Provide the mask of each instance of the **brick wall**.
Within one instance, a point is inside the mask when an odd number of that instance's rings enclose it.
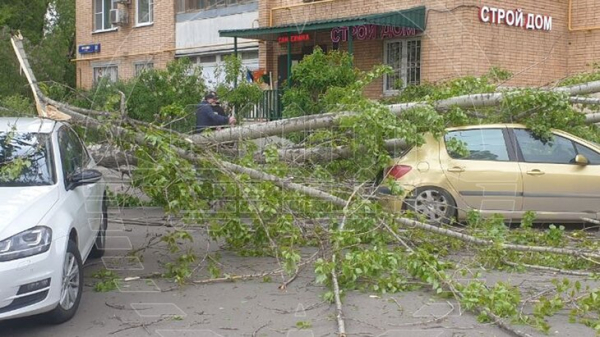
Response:
[[[569,33],[568,64],[568,71],[570,75],[582,72],[590,71],[593,64],[600,62],[600,2],[597,0],[574,0],[572,10],[572,23],[571,28],[574,30]],[[596,28],[594,29],[585,29],[587,28]]]
[[[174,59],[175,37],[175,18],[174,1],[154,1],[154,21],[152,25],[135,27],[136,0],[132,0],[130,5],[119,4],[119,8],[127,8],[129,15],[129,24],[119,27],[117,31],[101,32],[93,32],[93,0],[76,0],[76,45],[98,43],[102,44],[100,53],[77,56],[77,87],[88,88],[92,86],[93,67],[108,64],[115,64],[119,67],[118,71],[120,79],[126,79],[134,76],[134,64],[142,62],[153,62],[155,68],[164,68],[168,62]]]
[[[393,11],[425,5],[427,9],[427,28],[422,37],[422,81],[434,82],[467,75],[482,75],[492,67],[499,67],[510,71],[515,75],[506,85],[520,86],[529,85],[539,86],[563,78],[580,65],[570,65],[567,58],[570,52],[569,45],[570,39],[567,27],[568,0],[518,0],[503,1],[457,0],[412,0],[396,2],[357,0],[338,0],[333,2],[315,3],[309,6],[273,10],[273,25],[296,23],[300,24],[309,21],[338,18]],[[482,5],[510,10],[521,8],[526,13],[552,16],[552,31],[528,30],[503,24],[499,25],[479,21],[479,10]],[[354,41],[355,64],[361,69],[366,70],[383,61],[383,40]],[[259,18],[261,26],[268,26],[270,14],[269,8],[300,3],[300,1],[278,0],[260,0]],[[265,64],[272,64],[272,70],[276,72],[276,56],[287,52],[274,43],[273,54],[260,55]],[[596,48],[595,55],[600,55],[600,43],[583,43],[579,49],[585,48],[586,52],[579,52],[579,56],[586,54],[587,59],[593,59],[593,53],[587,51]],[[382,94],[382,80],[367,87],[367,95],[375,98]],[[346,44],[341,44],[340,49],[346,49]],[[600,33],[595,38],[600,42]],[[593,4],[595,0],[585,0]],[[585,41],[597,41],[589,38]]]

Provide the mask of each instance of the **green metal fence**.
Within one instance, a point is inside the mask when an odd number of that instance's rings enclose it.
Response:
[[[283,109],[282,98],[283,91],[278,89],[268,90],[263,91],[263,96],[260,103],[258,104],[257,111],[260,118],[270,121],[274,120],[278,120],[282,118],[282,113]]]

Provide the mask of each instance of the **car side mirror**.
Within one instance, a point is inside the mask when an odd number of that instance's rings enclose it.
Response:
[[[67,190],[72,190],[79,186],[91,184],[95,183],[101,180],[103,174],[99,171],[94,169],[85,169],[74,173],[69,177],[68,182]]]
[[[584,166],[589,164],[589,160],[583,155],[581,154],[577,154],[575,158],[575,164],[582,166]]]

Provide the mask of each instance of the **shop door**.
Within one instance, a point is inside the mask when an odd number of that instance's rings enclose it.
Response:
[[[288,77],[287,64],[287,55],[280,55],[278,58],[278,87],[283,87]],[[291,55],[292,63],[292,67],[297,64],[303,58],[303,54],[293,54]]]

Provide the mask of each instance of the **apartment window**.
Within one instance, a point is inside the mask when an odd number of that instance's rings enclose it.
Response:
[[[112,29],[114,27],[110,21],[110,9],[117,9],[117,0],[94,0],[94,31],[100,31]]]
[[[420,84],[421,74],[421,39],[410,39],[408,40],[398,40],[386,41],[384,47],[384,63],[392,67],[393,73],[389,74],[384,77],[384,92],[389,94],[394,92],[400,88],[410,85],[416,85]]]
[[[142,72],[149,69],[153,69],[153,62],[139,62],[141,63],[136,63],[134,64],[135,76],[139,76]]]
[[[116,82],[118,79],[118,66],[114,65],[106,65],[104,66],[98,66],[93,68],[93,83],[96,84],[103,80],[112,82]]]
[[[202,10],[206,10],[218,8],[223,7],[240,5],[255,2],[258,0],[177,0],[177,12],[180,13],[197,11]]]
[[[136,3],[137,12],[136,19],[136,25],[144,25],[153,23],[153,4],[154,0],[137,0]]]
[[[198,58],[198,62],[202,64],[212,63],[216,63],[216,55],[207,55],[203,56],[199,56]]]
[[[241,53],[242,60],[250,60],[257,59],[259,58],[258,51],[247,51],[249,52],[245,52]]]

